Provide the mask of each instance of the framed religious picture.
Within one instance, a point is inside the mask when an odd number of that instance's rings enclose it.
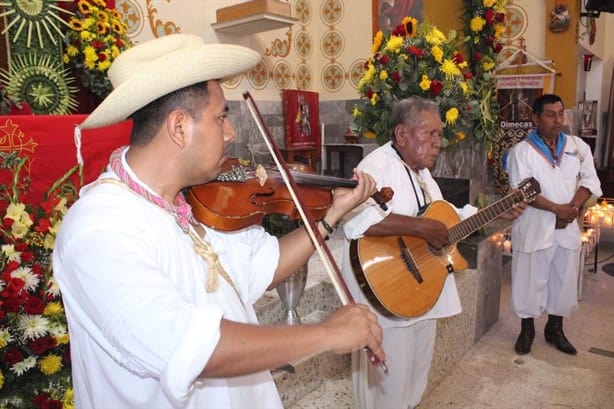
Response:
[[[579,106],[578,110],[580,117],[579,119],[580,121],[579,127],[581,136],[588,136],[597,135],[597,100],[585,100],[579,102]]]
[[[292,89],[284,89],[282,92],[285,132],[285,140],[286,148],[311,147],[320,147],[320,142],[319,103],[319,94],[316,92]]]
[[[404,17],[409,16],[415,18],[418,22],[422,21],[422,8],[423,0],[372,0],[372,25],[373,37],[380,30],[385,33],[392,31],[395,27],[401,23]]]

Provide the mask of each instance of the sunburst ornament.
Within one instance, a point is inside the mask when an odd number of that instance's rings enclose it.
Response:
[[[0,80],[6,88],[8,93],[29,104],[34,114],[56,114],[61,115],[68,114],[74,111],[78,105],[74,96],[78,89],[70,84],[75,80],[69,75],[69,70],[64,68],[61,63],[53,61],[50,55],[40,55],[30,52],[25,55],[17,56],[13,59],[10,72],[0,68]]]
[[[0,14],[0,18],[5,18],[7,23],[5,28],[0,34],[5,35],[11,28],[16,27],[16,31],[12,36],[12,42],[17,42],[23,33],[26,37],[26,45],[29,49],[34,35],[38,41],[39,48],[44,48],[44,35],[55,45],[59,43],[58,39],[64,35],[60,28],[60,24],[69,27],[67,23],[60,17],[59,12],[74,14],[56,5],[59,3],[73,3],[73,0],[0,0],[0,6],[5,10]]]

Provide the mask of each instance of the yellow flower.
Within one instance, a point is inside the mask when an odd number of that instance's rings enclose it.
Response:
[[[431,53],[437,62],[441,63],[443,58],[444,53],[442,49],[438,46],[433,46],[431,50]]]
[[[352,113],[354,119],[355,118],[356,118],[362,114],[359,109],[358,106],[354,106]]]
[[[379,75],[379,79],[383,81],[384,81],[388,78],[388,74],[386,70],[382,70]]]
[[[429,90],[431,82],[428,76],[429,75],[423,74],[420,82],[419,85],[422,90],[425,91]]]
[[[476,16],[471,19],[470,24],[470,29],[474,32],[478,32],[482,30],[486,22],[486,20],[479,16]]]
[[[374,93],[371,98],[370,101],[371,105],[376,105],[378,98],[378,97],[377,93]]]
[[[379,49],[381,45],[383,37],[383,33],[380,29],[380,31],[378,31],[374,37],[374,38],[371,50],[374,55]]]
[[[460,83],[459,81],[459,86],[460,86],[462,90],[464,95],[468,95],[469,91],[469,86],[467,82],[465,81],[461,81]]]
[[[4,384],[4,376],[2,371],[0,369],[0,388],[1,390]]]
[[[54,354],[50,354],[39,360],[39,368],[43,374],[48,376],[58,372],[62,367],[62,358]]]
[[[400,53],[399,52],[403,45],[403,37],[392,35],[386,44],[386,50],[391,52],[398,53]]]
[[[401,24],[406,27],[408,37],[415,37],[417,34],[418,25],[418,21],[414,18],[409,16],[405,16],[407,17],[404,17]]]
[[[466,135],[464,132],[460,131],[456,133],[456,139],[460,141],[465,139]]]
[[[454,79],[454,77],[463,75],[462,74],[462,73],[458,67],[454,62],[453,60],[449,59],[445,59],[442,64],[440,68],[440,69],[445,75],[446,80],[450,81]]]
[[[68,344],[69,340],[69,335],[67,332],[66,334],[54,336],[58,345],[63,345]]]
[[[66,54],[67,56],[72,57],[76,56],[79,52],[79,51],[76,47],[72,45],[68,45],[66,48]]]
[[[484,71],[490,71],[495,67],[495,63],[491,61],[484,61],[482,64],[482,69],[483,67]]]
[[[445,115],[446,121],[446,123],[450,125],[454,125],[459,116],[459,112],[457,108],[453,107],[448,110]]]
[[[505,26],[506,25],[498,23],[500,24],[495,24],[495,37],[496,39],[500,39],[505,30]]]
[[[428,43],[432,45],[439,45],[447,41],[446,36],[439,30],[435,28],[432,28],[429,32],[425,34],[425,38]]]
[[[376,138],[376,134],[373,132],[369,130],[368,130],[364,132],[364,136],[368,139],[374,139]]]
[[[484,7],[490,8],[491,7],[495,4],[495,0],[483,0],[483,3]]]
[[[74,407],[74,392],[72,388],[67,388],[66,392],[62,401],[63,405],[63,409],[73,409]]]
[[[62,306],[59,302],[51,301],[46,304],[43,314],[47,316],[50,316],[62,314],[64,311]]]

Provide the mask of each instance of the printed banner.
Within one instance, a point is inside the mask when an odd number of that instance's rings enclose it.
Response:
[[[14,151],[21,157],[29,157],[20,176],[30,178],[30,187],[23,199],[26,203],[36,204],[43,200],[44,195],[51,186],[69,170],[77,164],[76,148],[74,138],[74,127],[83,121],[87,115],[10,115],[0,117],[0,151],[8,153]],[[81,149],[84,165],[83,172],[85,184],[93,181],[105,168],[111,152],[116,148],[129,143],[132,121],[125,121],[116,125],[92,130],[82,130]],[[0,183],[5,184],[10,181],[10,176],[5,169],[0,174]],[[74,179],[75,185],[78,180]]]
[[[507,193],[509,189],[509,181],[506,170],[507,153],[512,146],[525,138],[534,127],[532,120],[532,105],[537,98],[545,93],[552,93],[554,88],[554,73],[532,73],[530,74],[506,75],[497,75],[497,98],[500,109],[500,124],[502,131],[499,141],[493,148],[493,170],[496,187],[503,193]]]

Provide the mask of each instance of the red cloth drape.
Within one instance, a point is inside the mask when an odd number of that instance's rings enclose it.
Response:
[[[35,204],[41,201],[46,191],[71,168],[77,164],[76,148],[74,140],[74,130],[76,125],[84,121],[87,115],[9,115],[0,117],[0,151],[5,152],[17,151],[20,157],[29,157],[21,173],[21,177],[30,177],[30,188],[24,196],[24,202]],[[84,165],[84,184],[94,180],[106,166],[110,153],[117,147],[128,144],[132,125],[131,121],[125,121],[116,125],[92,130],[82,130],[82,145],[81,149]],[[4,169],[0,175],[0,183],[6,184],[10,176]]]

